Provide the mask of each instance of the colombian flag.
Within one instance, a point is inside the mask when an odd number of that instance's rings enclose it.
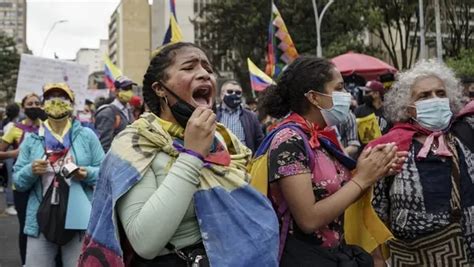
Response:
[[[247,60],[249,72],[251,84],[252,89],[256,91],[262,91],[268,87],[270,85],[275,83],[271,78],[262,71],[248,58],[247,59]]]
[[[182,41],[183,37],[182,32],[177,22],[176,13],[176,9],[175,0],[170,0],[170,11],[171,9],[170,23],[169,27],[165,35],[164,42],[163,40],[163,45],[165,45],[169,43],[176,43]]]
[[[253,153],[239,141],[237,137],[219,123],[216,132],[216,151],[211,152],[205,160],[207,165],[200,170],[199,177],[200,182],[192,199],[204,246],[211,266],[254,267],[278,267],[279,231],[278,219],[269,200],[248,184],[250,177],[245,169]],[[107,266],[126,267],[134,253],[120,227],[116,209],[117,201],[142,179],[147,171],[154,171],[153,163],[158,153],[166,153],[170,158],[166,165],[171,167],[168,171],[178,171],[180,162],[178,158],[180,153],[173,145],[184,143],[184,129],[161,119],[152,113],[145,113],[142,117],[124,130],[115,138],[110,150],[102,163],[93,199],[91,217],[86,233],[78,267],[102,267]],[[228,161],[217,162],[217,155],[227,155]]]
[[[114,83],[116,78],[122,75],[122,73],[120,69],[114,64],[112,62],[108,56],[104,54],[104,80],[106,85],[108,89],[114,90],[115,88]]]

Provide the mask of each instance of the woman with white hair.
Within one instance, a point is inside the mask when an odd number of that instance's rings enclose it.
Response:
[[[408,155],[399,173],[394,176],[384,178],[376,184],[372,203],[378,215],[389,227],[395,238],[388,242],[391,266],[472,266],[474,259],[474,149],[471,142],[463,142],[472,138],[474,132],[472,123],[467,122],[472,119],[474,112],[471,104],[459,116],[459,112],[465,104],[462,95],[462,89],[452,70],[442,63],[432,60],[419,62],[410,70],[400,73],[394,86],[387,94],[385,100],[386,114],[391,121],[396,123],[389,133],[374,141],[369,146],[386,143],[395,142],[400,150],[408,150]],[[452,131],[456,126],[461,126],[465,131]]]

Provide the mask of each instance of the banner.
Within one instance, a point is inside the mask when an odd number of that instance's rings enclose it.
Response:
[[[16,90],[15,99],[16,102],[20,102],[24,96],[30,93],[35,93],[41,96],[42,94],[42,88],[45,83],[49,83],[66,82],[76,95],[86,91],[88,87],[88,66],[79,64],[72,62],[54,59],[44,58],[26,54],[22,54],[21,57]]]

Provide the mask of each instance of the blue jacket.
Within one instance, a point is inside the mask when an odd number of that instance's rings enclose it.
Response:
[[[241,109],[240,118],[241,123],[244,130],[245,138],[245,145],[252,150],[252,153],[255,153],[264,138],[264,134],[261,126],[256,115],[252,112],[242,107]],[[221,122],[222,112],[222,107],[217,107],[216,117],[217,121]]]
[[[26,215],[26,219],[24,233],[35,237],[39,236],[39,228],[37,220],[37,212],[43,197],[43,190],[40,176],[32,174],[32,161],[40,159],[44,156],[44,137],[38,135],[30,132],[20,146],[20,152],[14,167],[13,181],[15,186],[18,191],[30,191]],[[104,157],[104,153],[98,138],[92,130],[88,128],[82,127],[78,121],[74,120],[71,128],[72,140],[71,153],[77,166],[85,167],[87,171],[87,178],[80,183],[91,201],[94,186],[98,177],[99,167]]]

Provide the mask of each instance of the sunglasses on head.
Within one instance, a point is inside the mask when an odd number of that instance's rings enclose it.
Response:
[[[242,91],[238,90],[229,89],[227,90],[226,91],[226,92],[228,95],[235,94],[239,96],[242,94]]]

